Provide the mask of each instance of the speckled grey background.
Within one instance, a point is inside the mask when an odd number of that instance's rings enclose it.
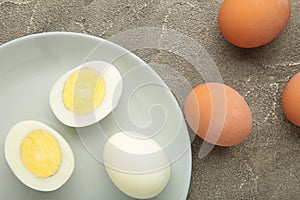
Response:
[[[197,138],[192,142],[193,156],[193,168],[188,200],[211,199],[300,199],[300,128],[295,127],[285,119],[281,110],[281,94],[286,81],[294,74],[300,71],[300,0],[291,0],[292,6],[292,14],[289,24],[283,33],[273,42],[265,46],[251,50],[237,48],[226,42],[219,32],[217,24],[217,14],[222,0],[150,0],[144,1],[122,0],[72,0],[0,0],[0,44],[22,36],[40,32],[55,31],[69,31],[85,33],[105,38],[129,29],[147,26],[174,29],[194,39],[206,49],[217,65],[225,83],[234,88],[246,99],[252,111],[254,125],[251,136],[243,143],[237,146],[227,148],[215,147],[208,156],[200,160],[197,155],[202,140]],[[184,76],[194,86],[202,82],[202,79],[192,66],[183,59],[170,53],[156,50],[144,50],[134,52],[147,62],[164,63],[170,65]],[[168,72],[159,72],[168,77]]]

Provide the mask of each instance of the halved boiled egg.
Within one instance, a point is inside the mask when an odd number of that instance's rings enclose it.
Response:
[[[6,137],[5,144],[5,156],[8,164],[15,175],[18,179],[30,188],[41,191],[52,191],[59,188],[69,179],[73,172],[75,163],[73,153],[69,145],[61,135],[57,132],[43,123],[35,121],[22,121],[11,128]]]
[[[91,61],[81,65],[66,73],[54,84],[50,94],[50,105],[57,118],[64,124],[73,127],[84,127],[95,123],[102,119],[106,116],[116,107],[121,95],[122,89],[122,79],[118,70],[111,64],[101,61]]]

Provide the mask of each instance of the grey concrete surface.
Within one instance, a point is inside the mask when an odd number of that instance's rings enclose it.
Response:
[[[188,200],[221,199],[279,199],[300,199],[300,128],[294,126],[284,118],[281,108],[281,95],[284,85],[291,76],[300,70],[300,0],[291,0],[292,8],[292,15],[288,26],[278,38],[268,45],[254,49],[241,49],[233,46],[224,40],[218,29],[217,22],[217,16],[222,0],[148,0],[144,1],[122,0],[52,0],[0,0],[0,44],[19,37],[35,33],[51,31],[69,31],[85,33],[105,38],[129,29],[147,26],[174,29],[194,39],[206,49],[217,65],[222,76],[224,83],[236,89],[247,100],[252,112],[254,126],[250,137],[242,144],[230,148],[215,147],[211,153],[203,159],[199,159],[197,155],[202,140],[197,138],[192,142],[193,160],[192,176]],[[202,78],[188,62],[173,54],[163,51],[146,49],[134,52],[147,62],[165,63],[171,66],[183,75],[194,86],[203,82]],[[168,72],[161,71],[162,75],[168,76]]]

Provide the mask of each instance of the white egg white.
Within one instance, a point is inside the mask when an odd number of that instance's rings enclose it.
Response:
[[[147,199],[152,198],[160,194],[167,185],[170,178],[170,168],[169,161],[165,152],[159,144],[152,139],[138,138],[132,136],[133,134],[123,132],[119,132],[109,138],[104,147],[103,154],[103,160],[107,173],[114,184],[118,188],[124,193],[134,198],[141,199]]]
[[[83,127],[88,126],[95,123],[99,121],[108,115],[117,105],[119,101],[122,91],[122,78],[118,70],[112,65],[106,62],[102,61],[91,61],[84,63],[61,76],[54,85],[50,93],[50,105],[52,110],[58,119],[64,124],[68,126],[75,127]],[[76,114],[70,111],[65,107],[62,96],[65,83],[72,74],[78,70],[86,67],[96,69],[100,73],[104,80],[106,88],[105,95],[103,100],[99,106],[92,112],[84,115],[82,114]]]
[[[33,189],[40,191],[53,191],[59,188],[64,184],[65,184],[72,174],[74,169],[75,163],[74,156],[72,151],[69,145],[63,137],[57,132],[43,123],[35,121],[22,121],[17,124],[11,128],[6,137],[5,142],[5,157],[8,164],[15,175],[19,180],[27,186]],[[41,129],[45,130],[53,136],[54,136],[60,146],[62,155],[62,161],[61,165],[59,169],[53,176],[46,178],[40,178],[35,176],[25,168],[21,159],[20,154],[20,149],[23,139],[32,131],[36,130]]]

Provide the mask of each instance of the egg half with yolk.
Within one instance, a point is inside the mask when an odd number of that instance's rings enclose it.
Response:
[[[6,137],[5,144],[5,156],[8,164],[15,175],[18,179],[30,188],[41,191],[53,191],[61,187],[69,179],[73,172],[75,163],[73,153],[69,145],[63,137],[57,132],[43,123],[35,121],[22,121],[11,128]]]
[[[103,61],[90,61],[79,66],[66,73],[56,81],[50,93],[50,105],[52,110],[58,119],[64,124],[73,127],[84,127],[95,123],[107,116],[117,105],[122,92],[122,79],[118,70],[112,65]]]

